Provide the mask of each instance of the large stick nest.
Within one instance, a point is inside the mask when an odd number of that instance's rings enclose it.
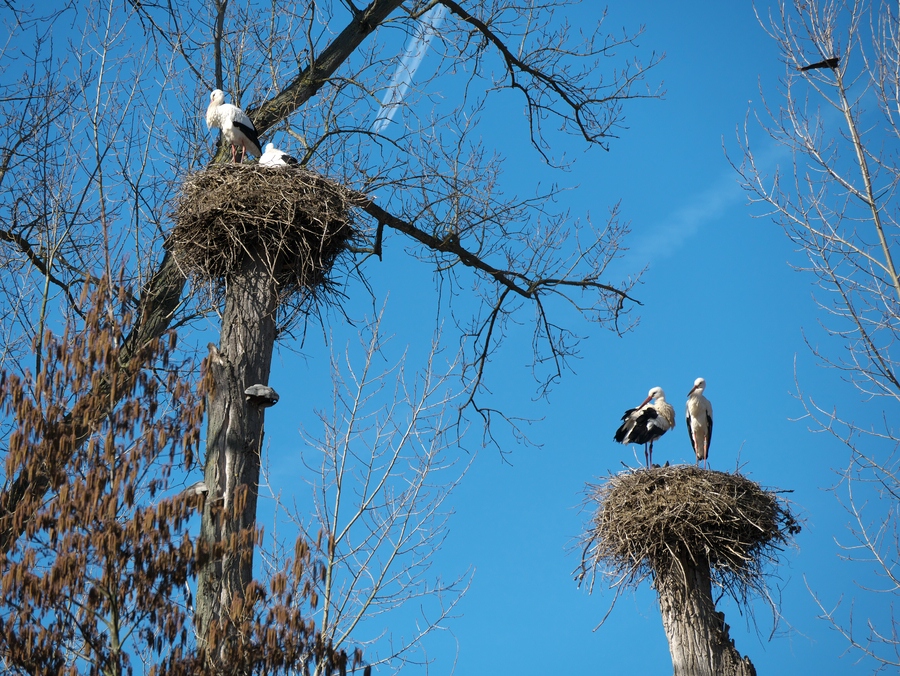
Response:
[[[175,226],[168,244],[185,273],[219,289],[253,257],[265,260],[282,300],[300,291],[305,299],[314,299],[327,289],[335,260],[346,248],[354,233],[351,225],[350,208],[361,201],[359,195],[308,170],[298,167],[263,167],[245,164],[217,164],[190,176],[184,183],[174,211]]]
[[[690,464],[625,472],[608,477],[605,483],[591,487],[591,499],[596,501],[597,508],[586,536],[585,566],[601,567],[617,580],[614,584],[636,585],[649,574],[666,575],[678,568],[677,557],[701,565],[708,563],[715,580],[737,598],[745,597],[748,591],[764,588],[763,569],[801,529],[785,501],[741,475],[701,469]]]

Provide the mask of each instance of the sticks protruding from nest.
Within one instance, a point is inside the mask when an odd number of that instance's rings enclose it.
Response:
[[[742,475],[700,469],[691,465],[623,472],[609,477],[604,484],[592,487],[591,499],[596,501],[597,509],[585,539],[584,569],[601,567],[616,580],[615,584],[636,585],[649,574],[662,575],[673,573],[677,555],[695,563],[708,562],[716,581],[737,597],[745,596],[749,590],[759,590],[763,582],[763,568],[800,530],[800,525],[785,502]]]
[[[174,212],[175,226],[168,243],[184,271],[201,281],[220,288],[253,256],[265,261],[282,300],[300,292],[304,299],[314,299],[327,289],[331,271],[339,254],[345,250],[352,235],[350,208],[359,201],[358,195],[308,170],[298,167],[267,168],[256,165],[218,164],[192,175],[185,181]]]

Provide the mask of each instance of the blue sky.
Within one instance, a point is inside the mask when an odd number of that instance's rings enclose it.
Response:
[[[735,131],[760,104],[759,84],[771,93],[785,70],[774,43],[762,32],[749,2],[668,3],[645,0],[610,9],[608,29],[646,27],[639,46],[667,54],[650,78],[664,81],[664,100],[635,102],[626,107],[626,129],[608,152],[567,148],[576,165],[563,177],[549,171],[522,138],[521,105],[506,99],[486,112],[481,135],[509,158],[503,185],[528,190],[536,179],[578,186],[563,197],[575,214],[602,217],[617,200],[633,229],[620,270],[634,272],[650,265],[634,295],[642,302],[640,326],[623,337],[578,324],[573,328],[587,336],[579,360],[546,400],[536,400],[528,368],[528,328],[509,341],[491,365],[493,404],[536,421],[527,431],[537,446],[518,446],[505,458],[492,449],[481,450],[452,498],[449,535],[434,564],[446,577],[471,570],[471,585],[448,628],[427,643],[430,669],[407,667],[403,674],[669,673],[671,663],[654,594],[647,583],[621,597],[605,624],[594,632],[614,596],[599,580],[591,595],[572,581],[580,554],[576,543],[590,516],[583,505],[585,486],[640,460],[639,453],[611,441],[621,411],[640,402],[652,386],[664,387],[678,414],[678,427],[656,444],[656,461],[686,462],[693,460],[682,417],[684,397],[697,376],[705,376],[716,419],[710,466],[718,470],[740,470],[764,486],[784,490],[805,523],[795,549],[787,550],[772,582],[780,592],[782,618],[773,637],[771,615],[764,604],[756,604],[754,620],[726,599],[721,602],[738,649],[752,659],[760,674],[868,674],[873,666],[845,653],[846,644],[818,615],[810,589],[828,605],[852,599],[860,616],[885,614],[885,597],[860,592],[856,583],[870,579],[865,565],[842,562],[836,541],[846,541],[846,515],[829,489],[847,459],[845,450],[823,435],[809,434],[794,382],[821,402],[853,402],[853,395],[832,372],[821,370],[803,342],[804,333],[815,343],[826,339],[818,327],[811,279],[788,265],[802,262],[781,230],[766,218],[755,219],[722,147],[739,158]],[[377,297],[387,299],[386,322],[398,345],[422,345],[433,329],[432,315],[421,312],[422,302],[435,302],[431,272],[415,261],[403,261],[398,239],[388,240],[383,267],[370,266]],[[310,379],[321,377],[321,344],[313,337],[299,368],[294,356],[282,350],[272,380],[283,402],[266,417],[269,452],[290,454],[297,420],[288,412],[297,368],[309,369]],[[755,136],[760,156],[773,165],[788,159],[759,132]],[[595,19],[596,5],[585,1],[570,11],[574,23]],[[419,72],[429,71],[427,56]]]
[[[803,341],[829,346],[813,303],[814,280],[790,267],[803,261],[776,224],[754,215],[724,152],[740,157],[735,134],[749,113],[760,110],[760,84],[771,96],[785,71],[775,45],[760,27],[750,2],[636,0],[611,8],[605,26],[611,32],[644,30],[637,52],[647,59],[651,51],[667,55],[647,81],[663,83],[665,98],[627,103],[625,126],[607,152],[564,138],[553,150],[575,161],[568,172],[552,171],[528,142],[521,100],[510,94],[489,98],[479,130],[487,148],[507,158],[501,188],[524,196],[555,182],[572,188],[559,197],[572,216],[602,222],[617,201],[631,226],[626,255],[611,269],[610,282],[647,268],[633,295],[641,302],[639,326],[622,337],[589,325],[572,313],[565,320],[584,339],[579,358],[545,399],[538,398],[530,369],[530,326],[516,326],[489,366],[490,405],[532,421],[524,426],[532,445],[518,445],[502,434],[503,455],[491,447],[479,449],[477,429],[454,454],[470,469],[444,505],[450,513],[445,540],[434,556],[430,574],[448,579],[466,575],[470,587],[443,629],[424,643],[429,666],[406,665],[402,674],[621,674],[670,673],[671,663],[654,594],[647,583],[622,595],[600,629],[614,594],[599,579],[591,594],[572,579],[581,559],[578,543],[591,515],[584,491],[603,477],[642,462],[642,451],[612,442],[622,412],[642,401],[651,387],[663,386],[677,413],[677,427],[655,445],[656,462],[693,462],[683,419],[684,399],[696,376],[705,376],[716,417],[710,460],[712,469],[742,472],[766,487],[783,490],[805,524],[794,549],[787,550],[772,579],[782,617],[775,630],[766,604],[754,604],[752,617],[725,598],[721,603],[738,649],[751,658],[760,674],[870,674],[873,665],[846,653],[844,640],[821,619],[812,592],[828,606],[854,603],[859,617],[886,616],[887,597],[860,591],[858,584],[872,584],[869,568],[840,559],[848,518],[830,488],[848,453],[828,436],[811,434],[796,395],[797,385],[827,407],[836,402],[862,421],[873,417],[834,372],[821,369]],[[266,415],[265,461],[272,490],[308,515],[310,474],[302,463],[313,455],[304,436],[322,434],[316,414],[330,407],[329,353],[347,350],[358,365],[357,329],[374,308],[385,307],[384,329],[392,337],[381,364],[388,366],[408,351],[410,370],[420,367],[436,328],[440,301],[433,269],[409,255],[410,241],[388,234],[382,263],[372,258],[363,265],[373,296],[351,279],[342,311],[327,311],[324,330],[312,323],[302,344],[285,340],[277,349],[270,382],[282,398]],[[388,630],[398,638],[412,632],[420,607],[414,602],[360,628],[374,636]],[[461,84],[448,75],[431,83],[414,105],[423,117],[434,102],[453,106]],[[218,318],[181,330],[181,344],[204,346],[216,336]],[[755,147],[766,166],[786,165],[788,157],[757,130]],[[600,4],[586,1],[570,7],[568,16],[575,26],[595,22]],[[196,92],[201,108],[184,113],[211,147],[215,136],[202,125],[208,91]],[[412,88],[435,72],[437,36],[413,77]],[[291,137],[279,132],[271,139],[286,152],[298,152]],[[385,134],[410,111],[400,107],[388,119]],[[261,499],[261,521],[267,524],[273,500]],[[453,328],[443,325],[448,350],[454,346]],[[462,286],[460,311],[469,311]],[[401,35],[396,60],[403,60]]]

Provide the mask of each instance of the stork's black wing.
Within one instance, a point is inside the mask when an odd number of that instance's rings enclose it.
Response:
[[[635,421],[634,427],[629,437],[631,443],[640,444],[646,444],[658,438],[665,430],[653,423],[659,416],[658,411],[650,405],[640,412]]]
[[[687,433],[689,437],[691,445],[695,452],[696,453],[697,448],[692,429],[691,420],[691,416],[688,411],[685,418]]]
[[[614,436],[614,440],[619,443],[626,443],[626,437],[634,425],[631,416],[637,409],[633,408],[632,409],[626,410],[621,419],[623,423],[617,430]]]
[[[254,146],[251,150],[258,158],[262,153],[258,136],[256,131],[252,124],[248,124],[235,120],[232,125],[241,131],[241,132]]]

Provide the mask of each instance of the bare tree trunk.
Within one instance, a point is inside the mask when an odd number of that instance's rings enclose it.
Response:
[[[210,623],[228,617],[233,601],[242,597],[252,578],[253,557],[261,448],[263,437],[264,408],[248,401],[243,391],[250,385],[268,383],[276,329],[277,290],[272,271],[263,252],[258,251],[248,257],[242,270],[231,276],[227,290],[219,349],[210,344],[208,403],[208,425],[205,467],[205,481],[208,491],[201,522],[201,537],[212,549],[220,546],[222,550],[203,565],[198,574],[196,624],[201,642],[205,639]]]
[[[756,676],[756,670],[748,658],[742,658],[728,635],[728,626],[724,621],[724,614],[716,611],[711,592],[710,568],[708,562],[693,562],[683,555],[678,555],[667,574],[657,576],[656,582],[664,628],[669,644],[675,676]]]

